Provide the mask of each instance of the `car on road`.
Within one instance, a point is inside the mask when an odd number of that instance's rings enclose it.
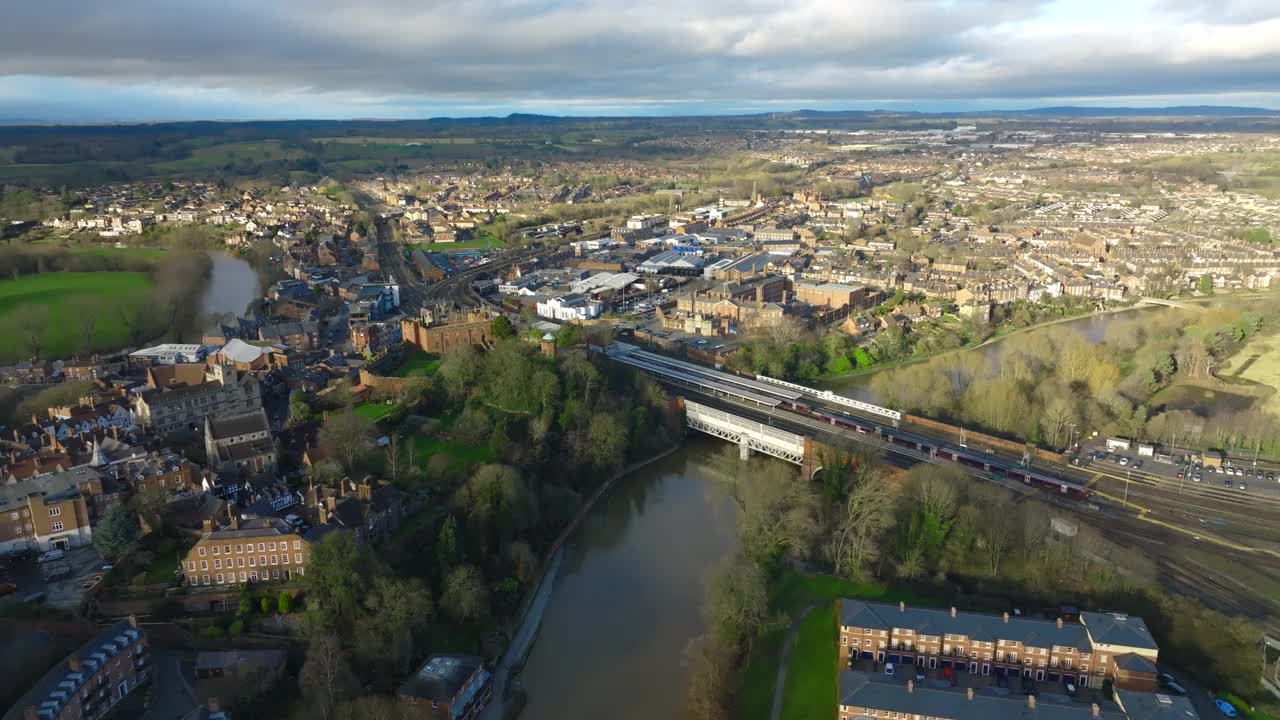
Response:
[[[1121,466],[1128,466],[1130,461],[1128,457],[1120,456],[1118,461]]]
[[[1229,718],[1234,718],[1238,716],[1238,711],[1230,702],[1220,698],[1213,701],[1218,710],[1225,716]]]
[[[1200,472],[1196,472],[1193,478],[1195,482],[1201,482],[1203,478],[1203,474]]]
[[[1242,481],[1237,484],[1237,489],[1243,491],[1247,489],[1246,484],[1246,483]]]

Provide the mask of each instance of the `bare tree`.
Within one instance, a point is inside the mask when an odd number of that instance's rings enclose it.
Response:
[[[73,308],[79,326],[81,338],[81,351],[86,354],[91,353],[94,347],[96,339],[96,330],[99,313],[99,306],[94,301],[82,300],[74,304]]]
[[[22,333],[25,341],[29,357],[34,360],[39,358],[44,347],[44,336],[50,321],[50,314],[47,306],[39,305],[22,305],[14,310],[18,318],[18,326]]]
[[[299,682],[302,694],[310,700],[318,716],[323,720],[333,717],[334,708],[343,700],[355,694],[358,686],[337,638],[328,634],[315,636],[312,640],[299,675]]]
[[[878,540],[892,522],[894,506],[893,492],[885,480],[877,473],[855,486],[847,496],[841,515],[836,519],[828,550],[837,574],[855,578],[864,577],[869,565],[879,556]]]

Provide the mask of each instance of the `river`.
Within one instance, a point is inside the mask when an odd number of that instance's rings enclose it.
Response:
[[[520,720],[646,720],[681,717],[686,690],[686,674],[682,654],[687,643],[705,630],[701,614],[706,581],[736,548],[733,508],[720,486],[713,481],[708,461],[720,442],[699,436],[671,455],[622,478],[596,506],[567,546],[552,595],[521,680],[530,698]]]
[[[1158,311],[1158,308],[1140,308],[1140,309],[1090,315],[1027,331],[1027,335],[1051,329],[1055,330],[1070,329],[1081,333],[1092,343],[1100,343],[1105,337],[1108,328],[1118,321],[1130,319],[1137,313]],[[820,384],[821,388],[828,389],[850,398],[875,403],[876,399],[870,387],[871,380],[877,374],[873,372],[845,378],[836,379]],[[980,353],[986,362],[998,365],[1007,337],[981,347],[962,351],[968,353]]]
[[[212,263],[210,278],[202,300],[202,311],[207,317],[227,313],[244,314],[249,304],[257,299],[260,293],[258,276],[251,265],[243,259],[221,252],[209,252]]]

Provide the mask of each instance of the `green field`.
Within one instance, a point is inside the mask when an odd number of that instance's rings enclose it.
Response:
[[[784,686],[783,717],[834,717],[834,685],[830,685],[829,697],[792,697],[793,681],[796,693],[815,693],[814,684],[819,682],[819,669],[813,656],[824,652],[815,626],[808,627],[809,641],[805,641],[806,624],[820,622],[813,617],[825,615],[826,633],[834,653],[836,637],[832,616],[833,600],[847,598],[886,602],[902,601],[916,606],[936,606],[937,602],[911,592],[895,590],[883,586],[858,583],[828,575],[808,575],[789,572],[776,582],[771,594],[770,611],[796,618],[807,608],[817,606],[802,624],[790,661],[788,677]],[[739,711],[738,716],[746,720],[769,720],[782,645],[788,630],[785,626],[773,630],[756,639],[739,677],[736,705]],[[830,656],[827,683],[835,683],[835,656]],[[823,714],[813,711],[815,707],[829,708]],[[788,706],[795,713],[807,714],[788,714]],[[806,660],[802,653],[812,656]]]
[[[1255,336],[1222,367],[1217,372],[1218,376],[1225,379],[1236,379],[1245,380],[1269,387],[1276,391],[1271,394],[1259,405],[1275,414],[1280,415],[1280,337],[1271,336]]]
[[[439,367],[442,361],[438,355],[428,353],[416,348],[414,348],[406,352],[402,361],[396,369],[389,374],[390,377],[398,377],[402,378],[413,377],[428,377],[434,374]]]
[[[354,406],[353,410],[356,414],[375,422],[380,420],[390,414],[398,406],[393,403],[388,403],[381,401],[370,401]]]
[[[68,357],[83,349],[83,326],[80,320],[89,309],[96,311],[96,323],[93,334],[93,348],[98,349],[118,348],[128,343],[128,333],[122,315],[146,302],[153,281],[148,274],[140,272],[56,272],[0,281],[0,333],[17,340],[0,343],[0,363],[24,359],[28,352],[21,328],[20,307],[47,308],[48,318],[44,331],[41,355],[47,358]]]
[[[790,657],[784,688],[784,699],[781,715],[782,720],[806,720],[810,718],[832,718],[836,716],[837,668],[837,635],[834,614],[834,603],[826,603],[812,610],[801,622]]]
[[[466,445],[439,436],[417,435],[413,440],[414,463],[419,467],[425,467],[433,455],[442,454],[449,458],[451,468],[456,471],[464,472],[476,465],[494,462],[496,455],[489,447]]]
[[[189,157],[178,160],[153,163],[152,168],[158,172],[171,173],[205,172],[242,162],[250,162],[257,163],[300,158],[303,154],[300,150],[284,149],[279,141],[266,140],[247,142],[220,143],[194,149]]]

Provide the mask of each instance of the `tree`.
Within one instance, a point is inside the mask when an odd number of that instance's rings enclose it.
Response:
[[[351,474],[358,463],[370,449],[374,433],[374,425],[372,421],[354,412],[354,407],[348,404],[344,409],[329,416],[325,421],[318,434],[318,441],[320,445],[330,451],[341,467],[344,473]]]
[[[1214,280],[1212,276],[1208,274],[1204,274],[1199,277],[1196,283],[1196,288],[1198,292],[1204,295],[1212,295],[1214,292]]]
[[[290,394],[289,401],[289,412],[288,421],[289,425],[295,427],[309,422],[311,417],[311,408],[303,392],[296,390]]]
[[[450,514],[445,520],[439,532],[435,548],[436,558],[442,574],[446,574],[462,560],[458,545],[457,530],[457,521],[454,515]]]
[[[470,565],[463,565],[454,569],[449,573],[441,600],[443,606],[455,620],[460,622],[473,621],[485,616],[488,611],[488,592],[479,569]]]
[[[334,708],[342,701],[354,695],[358,690],[358,685],[344,654],[338,638],[329,634],[316,634],[310,643],[304,663],[299,674],[299,683],[303,696],[311,702],[317,716],[323,720],[333,717]]]
[[[495,536],[499,542],[506,542],[516,533],[535,526],[538,520],[538,503],[517,469],[508,466],[490,464],[481,466],[458,492],[455,498],[457,506],[466,514],[467,526],[483,536],[486,544],[490,536]]]
[[[50,319],[48,307],[43,305],[22,305],[12,310],[18,319],[18,325],[24,339],[29,357],[33,360],[39,359],[44,346],[44,340]]]
[[[286,591],[281,591],[278,596],[277,601],[277,613],[284,615],[289,614],[292,610],[292,595]]]
[[[490,327],[490,333],[495,339],[500,340],[511,338],[516,335],[516,328],[506,316],[502,315],[498,315],[491,320]]]
[[[874,473],[851,489],[839,514],[835,519],[835,528],[827,549],[838,574],[855,579],[865,578],[871,564],[879,555],[878,539],[893,521],[893,498],[891,488],[879,473]]]
[[[134,502],[136,511],[140,519],[146,526],[149,533],[163,533],[165,512],[169,501],[169,492],[161,488],[152,488],[137,496]]]
[[[704,611],[712,633],[734,644],[744,638],[750,639],[761,629],[768,613],[768,587],[765,575],[760,566],[742,557],[737,557],[730,561],[712,580],[708,589],[706,606]]]
[[[434,609],[429,591],[420,580],[375,577],[365,597],[363,611],[358,622],[355,636],[357,655],[365,664],[376,667],[382,666],[392,675],[401,675],[408,671],[417,642],[433,618]]]
[[[367,584],[365,574],[368,564],[363,552],[356,544],[350,533],[330,533],[319,542],[312,545],[304,581],[310,610],[317,625],[325,631],[340,633],[350,630],[356,617],[363,591]]]
[[[97,301],[83,297],[72,306],[79,327],[81,339],[80,349],[85,355],[91,353],[95,346],[97,321],[100,313],[100,306]]]
[[[797,481],[793,470],[773,462],[744,472],[737,457],[737,449],[731,449],[717,459],[723,470],[718,475],[727,484],[729,494],[737,507],[737,521],[744,554],[754,562],[769,565],[786,555],[805,557],[818,532],[817,512],[818,499],[810,483]]]
[[[113,563],[119,560],[137,537],[139,529],[136,513],[122,505],[117,505],[108,510],[93,532],[93,544],[107,561]]]
[[[728,720],[733,662],[736,652],[733,646],[708,634],[693,639],[684,649],[684,663],[687,669],[686,674],[689,679],[686,700],[688,715],[695,720]]]

